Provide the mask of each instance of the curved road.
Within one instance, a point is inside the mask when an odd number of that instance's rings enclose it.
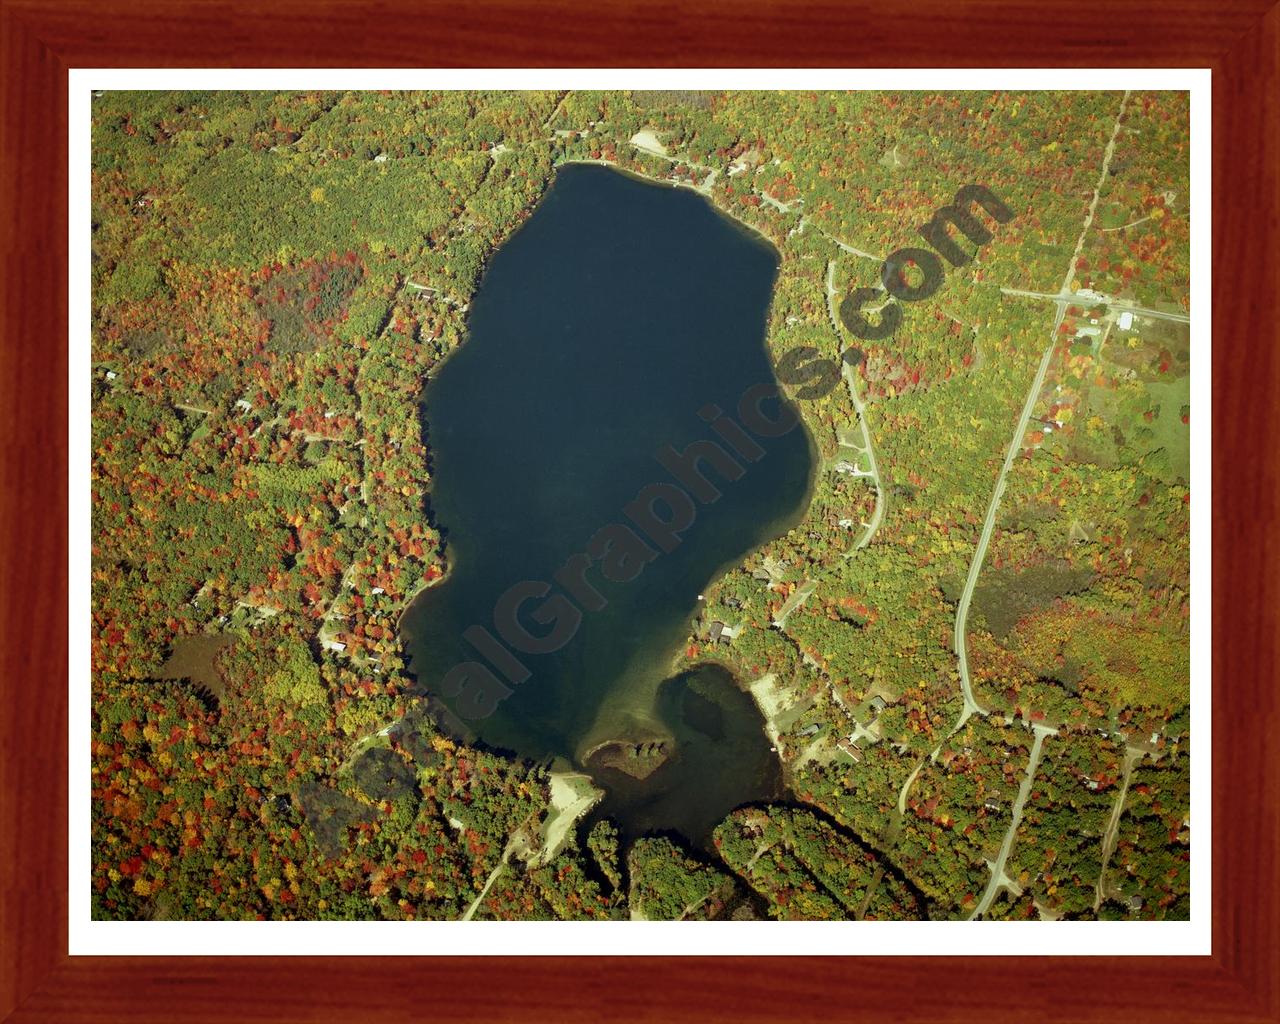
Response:
[[[978,904],[968,920],[974,920],[987,912],[1000,889],[1010,884],[1004,873],[1005,864],[1013,846],[1025,803],[1029,795],[1041,755],[1042,746],[1046,735],[1057,735],[1057,729],[1039,724],[1032,725],[1034,738],[1025,775],[1012,810],[1012,819],[995,862],[990,865],[991,878]]]

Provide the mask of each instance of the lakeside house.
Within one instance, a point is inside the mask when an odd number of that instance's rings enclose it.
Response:
[[[739,635],[742,629],[741,625],[730,625],[718,620],[712,622],[710,630],[710,638],[712,642],[729,643]]]

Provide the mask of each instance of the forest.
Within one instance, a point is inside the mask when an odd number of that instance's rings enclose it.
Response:
[[[1186,919],[1190,860],[1190,330],[1176,316],[1189,310],[1189,111],[1185,93],[663,92],[98,92],[92,100],[92,910],[99,919],[934,919],[970,917],[983,903],[991,862],[1009,836],[1004,886],[981,913],[991,919]],[[448,543],[431,514],[431,458],[419,405],[425,379],[467,338],[467,312],[491,254],[528,218],[561,164],[593,160],[692,189],[772,241],[781,257],[766,339],[774,358],[805,345],[834,360],[854,345],[839,385],[798,402],[822,460],[805,520],[714,580],[672,671],[712,659],[781,695],[768,714],[791,799],[733,811],[703,845],[666,833],[624,844],[607,821],[551,841],[557,810],[551,769],[469,743],[442,726],[407,670],[397,624],[412,598],[450,572]],[[902,325],[885,339],[853,338],[837,311],[849,291],[880,287],[880,267],[969,182],[986,184],[1010,210],[927,302],[902,304]],[[962,681],[953,634],[996,481],[1004,490],[965,624],[969,675]],[[1006,477],[1001,466],[1042,357],[1048,367]],[[1081,298],[1056,321],[1054,304],[1001,290],[1056,294],[1068,271]],[[728,645],[708,635],[712,620],[741,626]],[[1033,726],[1051,729],[1032,763]],[[1111,169],[1098,177],[1114,129]]]

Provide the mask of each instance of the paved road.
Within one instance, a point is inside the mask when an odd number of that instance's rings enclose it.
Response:
[[[952,733],[957,732],[974,713],[986,714],[973,696],[967,657],[967,621],[974,588],[984,562],[1010,469],[1021,450],[1029,422],[1041,390],[1058,341],[1057,332],[1066,312],[1067,303],[1059,300],[1049,342],[1042,356],[1009,446],[989,504],[981,535],[969,567],[964,590],[958,603],[953,642],[958,661],[963,703],[961,713]],[[1123,114],[1129,95],[1127,90],[1121,103],[1109,142],[1106,147],[1099,177],[1065,276],[1059,291],[1059,296],[1073,293],[1075,267],[1095,214],[1101,189],[1106,180]]]
[[[1026,771],[1012,810],[1012,819],[995,862],[990,865],[991,877],[983,894],[969,920],[974,920],[987,912],[1000,889],[1010,884],[1004,872],[1006,861],[1012,849],[1025,804],[1030,792],[1041,755],[1043,742],[1046,736],[1057,734],[1057,729],[1039,724],[1032,725],[1034,738]]]
[[[957,732],[974,713],[986,715],[986,710],[979,705],[972,691],[967,655],[967,622],[973,593],[983,564],[1007,481],[1008,474],[1021,450],[1030,419],[1046,377],[1056,346],[1056,330],[1064,315],[1064,308],[1059,308],[1053,330],[1055,338],[1045,350],[1028,393],[991,498],[980,536],[957,608],[953,642],[958,661],[963,703],[962,711],[952,733]]]
[[[1069,305],[1085,307],[1098,304],[1100,300],[1074,292],[1065,291],[1055,294],[1008,288],[1001,288],[1001,292],[1008,295],[1028,297],[1052,301],[1064,308]],[[1185,324],[1190,324],[1190,315],[1152,309],[1140,306],[1118,299],[1108,297],[1104,303],[1111,312],[1129,312],[1137,316],[1172,321]]]

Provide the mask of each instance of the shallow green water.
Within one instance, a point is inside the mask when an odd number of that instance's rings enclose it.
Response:
[[[421,595],[403,620],[411,672],[489,745],[535,759],[563,757],[575,762],[601,741],[660,739],[715,745],[714,732],[671,721],[673,707],[658,692],[696,617],[700,591],[722,570],[799,519],[807,500],[814,459],[803,426],[769,428],[796,411],[765,391],[775,383],[763,341],[778,252],[688,191],[652,185],[603,167],[564,167],[534,215],[496,254],[472,306],[468,341],[443,365],[423,397],[433,475],[430,513],[445,532],[451,571],[447,581]],[[704,725],[720,714],[722,736],[758,736],[734,756],[770,756],[750,699],[695,707],[691,716]],[[703,439],[718,442],[727,462],[674,472],[655,457],[669,444],[677,453]],[[731,773],[724,758],[705,761],[686,753],[663,768],[669,778],[681,763]],[[712,404],[729,417],[732,443],[719,439],[707,420]],[[511,613],[501,607],[503,592],[529,580],[529,597]],[[588,569],[556,575],[571,557],[586,551],[597,540]],[[743,771],[742,802],[761,796],[752,771]],[[674,784],[698,787],[693,777]]]

